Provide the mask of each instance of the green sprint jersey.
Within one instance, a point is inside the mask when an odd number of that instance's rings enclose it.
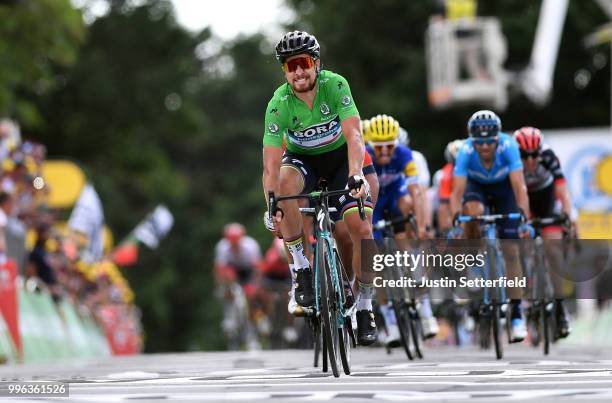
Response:
[[[317,78],[318,88],[312,110],[301,100],[295,96],[290,85],[286,83],[280,86],[275,92],[268,105],[266,112],[264,137],[263,142],[264,146],[282,147],[284,136],[286,139],[287,150],[292,153],[310,155],[322,154],[333,150],[346,143],[341,128],[341,120],[353,116],[358,116],[358,111],[353,100],[348,83],[342,76],[327,70],[322,70]]]

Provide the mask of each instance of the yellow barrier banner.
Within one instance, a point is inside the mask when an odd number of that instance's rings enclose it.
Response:
[[[612,212],[583,212],[585,211],[579,213],[578,224],[579,235],[581,239],[612,239]]]

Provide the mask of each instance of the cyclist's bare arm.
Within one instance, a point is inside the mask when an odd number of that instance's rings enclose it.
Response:
[[[570,193],[566,183],[562,182],[555,185],[555,191],[559,198],[561,202],[562,208],[562,212],[570,216],[572,211],[572,205]]]
[[[510,173],[509,177],[515,197],[517,204],[523,211],[528,218],[530,214],[529,205],[529,201],[528,197],[522,169],[518,169]]]
[[[424,223],[425,229],[429,228],[430,230],[432,227],[433,215],[431,199],[428,196],[428,186],[421,184],[421,190],[422,196],[423,206]]]
[[[360,129],[360,120],[359,116],[351,116],[341,121],[342,130],[347,144],[349,165],[349,176],[358,175],[362,175],[362,167],[365,149],[364,143]]]
[[[280,170],[283,151],[281,147],[264,146],[263,151],[263,175],[262,180],[263,184],[264,196],[267,203],[268,199],[267,192],[271,190],[278,196],[279,186]]]
[[[453,189],[451,194],[450,203],[450,207],[451,219],[458,213],[462,212],[462,199],[465,192],[467,181],[467,177],[459,177],[455,176],[453,179]]]
[[[439,230],[443,232],[449,230],[452,226],[452,216],[450,211],[450,207],[449,200],[439,203],[437,214]]]
[[[378,178],[376,173],[373,173],[366,175],[366,180],[368,181],[370,188],[370,194],[372,199],[373,205],[376,205],[377,200],[379,191],[379,183]]]
[[[416,218],[418,228],[419,236],[425,232],[425,223],[423,199],[423,194],[421,184],[415,183],[408,186],[409,191],[413,201],[413,206],[414,214]]]

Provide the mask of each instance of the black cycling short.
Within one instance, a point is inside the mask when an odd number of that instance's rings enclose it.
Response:
[[[543,218],[550,217],[554,215],[555,202],[556,198],[555,191],[555,186],[553,182],[550,185],[540,190],[528,193],[531,214],[535,217]]]
[[[307,193],[314,191],[318,185],[321,179],[326,179],[328,190],[338,190],[345,189],[348,181],[348,156],[347,145],[345,144],[334,150],[320,155],[307,155],[297,154],[285,151],[283,158],[282,165],[290,167],[299,172],[303,179],[304,187],[300,192]],[[357,200],[348,195],[344,195],[339,197],[333,197],[329,199],[329,206],[337,209],[339,213],[329,214],[333,221],[337,221],[342,219],[345,212],[352,208],[357,208]],[[365,207],[372,209],[373,206],[370,195],[364,202]]]

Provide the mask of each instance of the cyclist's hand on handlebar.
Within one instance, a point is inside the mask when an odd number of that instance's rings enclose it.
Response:
[[[448,238],[451,239],[460,239],[462,238],[464,234],[464,230],[463,229],[460,225],[456,225],[449,230],[448,234]]]
[[[266,228],[267,229],[272,232],[272,234],[276,237],[282,238],[279,225],[276,221],[275,217],[270,217],[269,211],[264,212],[263,221]],[[276,213],[280,215],[280,212]]]
[[[365,179],[362,175],[353,175],[348,178],[347,184],[347,188],[351,191],[351,196],[355,198],[360,198],[365,196],[367,192],[367,183]]]
[[[518,234],[521,239],[531,239],[535,237],[535,231],[534,227],[527,223],[523,223],[519,225],[518,230]]]
[[[460,225],[459,218],[462,215],[459,213],[455,213],[453,217],[452,222],[453,227],[456,227]]]
[[[268,210],[264,213],[263,220],[264,224],[267,230],[268,229],[269,231],[273,231],[275,230],[273,221],[270,215]]]

